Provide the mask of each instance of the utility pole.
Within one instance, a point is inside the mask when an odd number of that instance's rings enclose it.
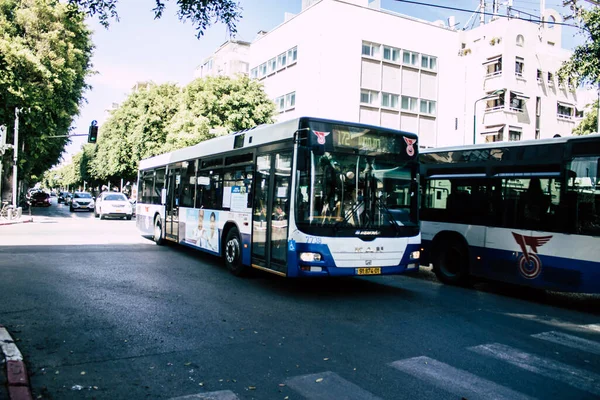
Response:
[[[13,161],[14,161],[13,168],[13,191],[12,195],[13,205],[16,209],[17,205],[17,193],[18,189],[17,186],[18,154],[18,138],[19,118],[19,114],[21,109],[15,107],[15,114],[14,137],[14,141],[13,150],[14,154]]]

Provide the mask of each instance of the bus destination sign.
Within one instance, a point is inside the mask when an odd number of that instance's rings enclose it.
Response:
[[[396,138],[388,136],[385,133],[367,129],[354,129],[338,126],[333,128],[333,138],[335,147],[355,148],[364,151],[383,153],[392,153],[396,151]]]

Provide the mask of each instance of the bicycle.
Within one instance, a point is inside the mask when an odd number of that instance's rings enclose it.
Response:
[[[21,216],[22,209],[20,207],[16,208],[11,204],[7,201],[3,201],[2,203],[2,207],[0,210],[0,219],[6,220],[10,220],[19,219]]]

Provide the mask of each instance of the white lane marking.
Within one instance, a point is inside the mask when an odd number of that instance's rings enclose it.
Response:
[[[580,390],[589,392],[600,396],[600,375],[570,366],[569,365],[523,352],[505,345],[494,343],[469,348],[469,350],[507,362],[513,365],[534,373],[565,383]]]
[[[201,393],[172,398],[168,400],[240,400],[232,391],[228,390],[224,390],[222,391],[217,391],[205,393]]]
[[[582,325],[583,328],[597,332],[600,332],[600,324],[591,324],[587,325]]]
[[[299,376],[291,378],[285,381],[287,385],[309,400],[328,400],[333,399],[356,400],[381,400],[369,392],[329,371],[328,371],[321,373]]]
[[[7,330],[4,327],[0,327],[0,347],[5,357],[6,361],[22,361],[23,359],[21,354]]]
[[[538,334],[531,335],[532,337],[544,340],[572,348],[584,351],[595,354],[600,355],[600,343],[560,332],[552,331]]]
[[[436,386],[459,397],[475,400],[479,399],[484,400],[492,399],[499,400],[524,400],[532,398],[495,383],[431,358],[423,356],[409,359],[396,361],[389,365],[397,369]]]

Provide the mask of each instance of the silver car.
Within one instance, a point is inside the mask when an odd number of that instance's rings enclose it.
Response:
[[[78,210],[93,211],[95,206],[93,197],[90,193],[86,192],[75,192],[69,204],[69,208],[71,212]]]

